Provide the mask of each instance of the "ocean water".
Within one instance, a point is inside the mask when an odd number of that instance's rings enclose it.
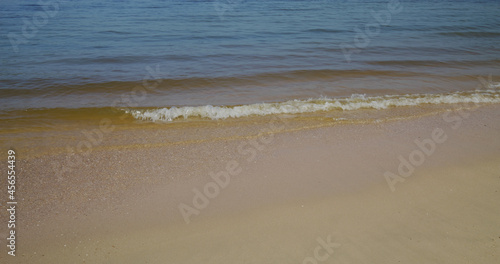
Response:
[[[194,116],[213,119],[257,115],[368,108],[376,109],[406,105],[475,102],[494,103],[499,101],[500,64],[500,1],[463,1],[329,0],[247,0],[188,1],[184,0],[101,1],[41,0],[0,1],[0,61],[0,120],[45,111],[53,113],[75,109],[118,109],[138,119],[167,121]]]

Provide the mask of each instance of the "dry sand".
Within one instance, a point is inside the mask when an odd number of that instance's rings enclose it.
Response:
[[[248,119],[246,123],[208,122],[201,127],[137,124],[131,127],[118,127],[75,166],[67,165],[65,146],[77,140],[81,127],[66,131],[30,132],[17,137],[4,133],[3,149],[14,146],[19,155],[17,257],[7,256],[3,238],[0,263],[389,263],[496,263],[500,257],[500,105],[487,105],[460,111],[446,111],[393,121],[325,124],[324,120],[310,123],[286,116],[273,120],[273,125]],[[399,156],[407,160],[420,149],[415,143],[434,138],[435,147],[407,177],[396,177],[393,191],[384,176],[388,171],[398,176]],[[222,173],[230,175],[228,184],[218,188],[210,173]],[[192,204],[197,189],[202,192],[206,187],[214,197],[198,200],[202,207]],[[53,165],[54,161],[71,169],[56,177]],[[192,214],[184,218],[179,208],[180,203],[190,207]],[[2,224],[0,235],[7,237],[6,225]],[[2,208],[1,221],[6,224],[6,211]],[[420,112],[419,108],[406,108],[406,112]],[[87,131],[96,128],[86,124]]]

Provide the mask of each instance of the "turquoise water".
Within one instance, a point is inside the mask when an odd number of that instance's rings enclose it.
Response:
[[[373,0],[315,1],[179,1],[146,0],[142,1],[23,1],[1,1],[0,22],[1,35],[0,110],[39,108],[128,107],[157,107],[252,104],[262,102],[284,102],[289,100],[325,97],[334,98],[350,97],[353,93],[371,96],[426,93],[432,94],[474,90],[481,86],[478,75],[495,82],[500,82],[500,1],[378,1]],[[122,98],[134,91],[135,97],[127,101]]]

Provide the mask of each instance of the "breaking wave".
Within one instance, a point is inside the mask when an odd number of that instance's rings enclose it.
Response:
[[[368,96],[359,94],[355,94],[348,98],[325,98],[298,100],[292,100],[283,102],[267,103],[261,103],[233,106],[214,106],[210,105],[200,106],[169,107],[165,108],[141,110],[127,110],[135,119],[157,122],[167,122],[182,118],[186,119],[195,117],[212,119],[213,120],[254,116],[262,116],[274,114],[295,114],[337,110],[346,111],[362,109],[386,109],[391,107],[412,106],[428,104],[483,103],[500,103],[500,91],[494,88],[500,87],[500,84],[490,85],[491,90],[478,90],[471,92],[459,92],[444,94],[422,94],[402,95]]]

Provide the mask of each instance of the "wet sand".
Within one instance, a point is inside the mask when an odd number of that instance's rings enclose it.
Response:
[[[453,111],[438,109],[427,111],[421,107],[399,109],[400,115],[383,122],[359,118],[360,122],[326,122],[327,118],[298,118],[291,116],[252,118],[240,120],[186,122],[173,125],[109,123],[100,124],[92,120],[41,131],[3,132],[2,149],[15,148],[18,160],[18,233],[16,258],[0,253],[0,260],[15,263],[319,263],[494,263],[499,257],[498,209],[500,193],[500,105],[484,105]],[[79,142],[90,142],[84,154],[77,152]],[[0,233],[5,238],[7,230],[3,224]],[[364,117],[362,110],[349,115]],[[2,209],[1,220],[5,223],[7,215]],[[102,139],[97,132],[81,133],[101,129]],[[68,147],[76,152],[68,156]]]

